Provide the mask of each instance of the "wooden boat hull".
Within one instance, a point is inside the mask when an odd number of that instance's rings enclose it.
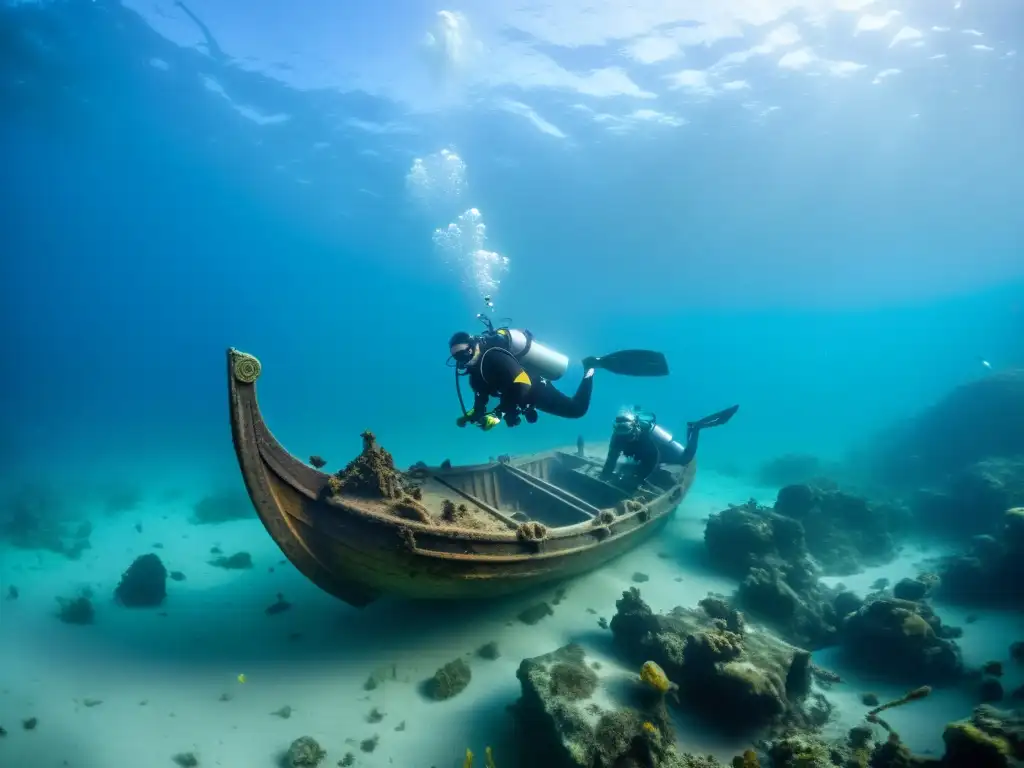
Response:
[[[462,501],[487,524],[484,529],[397,517],[393,511],[411,505],[422,509],[420,502],[376,499],[331,492],[337,480],[290,455],[275,439],[264,423],[257,401],[255,383],[262,370],[256,358],[233,349],[228,351],[228,388],[233,439],[243,478],[259,518],[287,558],[318,587],[351,605],[362,607],[385,595],[431,599],[468,599],[506,595],[563,580],[592,570],[642,543],[662,527],[692,485],[694,464],[674,473],[663,470],[660,485],[649,487],[637,502],[595,477],[595,461],[556,450],[469,467],[421,467],[402,476],[415,477],[429,495],[437,489],[454,502]],[[524,512],[543,512],[545,519],[567,525],[538,526]]]

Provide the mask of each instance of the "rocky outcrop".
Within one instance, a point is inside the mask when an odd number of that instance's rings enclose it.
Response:
[[[154,607],[163,603],[167,594],[166,590],[167,570],[157,554],[150,553],[136,558],[123,575],[115,591],[115,601],[126,607]]]
[[[945,768],[1021,768],[1024,764],[1024,716],[1018,711],[1004,711],[988,705],[982,705],[976,709],[969,719],[947,725],[943,735],[946,750],[941,764]]]
[[[788,485],[779,491],[774,508],[775,513],[799,521],[802,525],[807,549],[828,575],[846,575],[858,572],[866,565],[882,565],[892,560],[896,554],[896,537],[906,531],[911,521],[909,509],[894,503],[877,503],[860,496],[835,489],[826,489],[809,485]]]
[[[767,632],[745,627],[742,616],[719,597],[711,596],[702,601],[698,609],[676,608],[668,615],[656,615],[642,599],[638,590],[632,587],[616,602],[617,612],[610,625],[616,644],[638,667],[646,661],[654,661],[678,688],[680,702],[726,730],[745,731],[786,726],[813,727],[821,724],[828,715],[829,706],[823,698],[811,692],[811,658],[809,653],[786,643]]]
[[[727,509],[710,517],[705,530],[705,544],[711,561],[720,570],[742,580],[737,595],[738,604],[746,611],[770,624],[789,641],[806,648],[817,649],[836,643],[838,617],[833,603],[838,597],[819,582],[819,569],[807,550],[802,523],[792,518],[777,514],[751,500],[747,504]]]
[[[985,604],[1009,606],[1019,606],[1024,598],[1024,506],[1004,511],[1001,529],[997,536],[981,535],[974,537],[966,553],[945,559],[940,566],[940,593],[944,599],[975,604]]]
[[[959,648],[953,640],[947,638],[951,633],[926,603],[885,597],[870,600],[857,611],[844,619],[841,635],[845,654],[850,661],[859,666],[901,681],[906,681],[915,685],[949,683],[955,681],[963,672]]]
[[[1012,369],[991,374],[957,388],[935,405],[907,421],[888,430],[877,442],[873,451],[873,473],[888,484],[910,488],[943,482],[945,478],[986,459],[1024,456],[1024,431],[1018,427],[1024,422],[1024,369]]]
[[[581,646],[572,644],[546,655],[522,661],[517,674],[523,694],[513,709],[525,764],[556,768],[723,768],[716,760],[678,753],[675,746],[672,728],[662,697],[636,680],[626,690],[633,698],[625,707],[611,700],[605,691],[599,691],[601,682]]]
[[[958,536],[986,533],[996,529],[1005,510],[1024,505],[1024,455],[1005,458],[992,458],[965,467],[937,486],[921,489],[914,493],[911,500],[915,518],[935,532]]]
[[[945,748],[942,757],[914,755],[888,723],[881,719],[868,717],[865,722],[852,728],[845,739],[825,740],[812,735],[793,733],[765,745],[768,762],[759,763],[774,768],[931,768],[1024,768],[1024,719],[1019,712],[1002,711],[983,704],[968,719],[948,724],[943,733]],[[758,764],[751,762],[738,768]]]

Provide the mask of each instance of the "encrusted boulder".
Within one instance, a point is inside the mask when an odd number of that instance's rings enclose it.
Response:
[[[675,748],[671,723],[662,698],[636,681],[625,689],[634,697],[624,705],[612,700],[580,646],[571,644],[546,655],[522,661],[517,674],[523,694],[513,709],[526,764],[556,768],[723,768],[716,760],[681,754]]]
[[[962,554],[945,558],[939,568],[940,582],[939,593],[943,599],[958,602],[1013,607],[1018,606],[1024,598],[1024,506],[1004,511],[1001,529],[997,535],[981,535],[973,538],[968,549]]]
[[[803,528],[807,549],[828,575],[848,575],[860,571],[864,565],[881,565],[889,562],[896,556],[896,537],[907,529],[911,519],[908,509],[894,503],[877,503],[851,493],[801,484],[783,487],[779,492],[774,507],[774,513],[799,521]]]
[[[745,627],[738,613],[728,608],[720,597],[706,598],[698,609],[677,608],[667,615],[656,615],[642,599],[638,590],[632,587],[616,602],[617,611],[610,624],[616,644],[638,666],[649,659],[661,666],[669,679],[678,686],[680,703],[707,717],[723,729],[744,732],[757,729],[789,726],[814,727],[824,722],[830,708],[823,698],[811,692],[811,661],[809,653],[784,642],[768,632]]]
[[[115,601],[126,607],[153,607],[161,605],[166,597],[167,570],[158,555],[150,553],[136,558],[123,575],[115,591]]]
[[[868,600],[857,612],[846,617],[843,623],[842,636],[844,651],[849,660],[860,666],[915,685],[951,683],[963,673],[960,651],[955,641],[945,638],[949,633],[928,605],[924,602],[882,597]]]
[[[705,542],[711,562],[725,572],[741,579],[737,598],[744,610],[769,623],[788,640],[803,647],[817,649],[833,644],[836,640],[838,619],[833,604],[835,595],[818,581],[819,569],[807,551],[802,524],[795,519],[780,515],[751,501],[744,505],[731,507],[710,517],[705,530]]]
[[[1002,515],[1006,509],[1024,505],[1024,455],[990,458],[967,466],[935,485],[917,490],[911,499],[915,518],[935,532],[956,536],[963,536],[987,533],[998,527]]]
[[[951,768],[1019,768],[1024,765],[1024,716],[1018,711],[1004,711],[988,705],[982,705],[977,708],[969,719],[947,725],[943,735],[945,750],[942,765]]]

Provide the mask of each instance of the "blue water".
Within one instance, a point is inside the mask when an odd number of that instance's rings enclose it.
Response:
[[[1019,49],[1024,48],[1024,10],[1008,2],[904,3],[888,27],[857,30],[858,20],[885,12],[870,2],[855,12],[828,7],[814,24],[804,3],[771,3],[757,20],[726,2],[716,25],[698,2],[690,20],[627,7],[589,14],[569,3],[558,18],[517,12],[511,3],[465,3],[461,48],[422,44],[440,8],[410,0],[373,10],[319,1],[297,9],[221,0],[110,2],[7,2],[0,12],[0,161],[2,176],[0,310],[4,336],[0,486],[42,481],[84,494],[107,485],[186,487],[190,494],[239,485],[227,418],[224,352],[231,345],[261,358],[260,404],[277,437],[296,455],[323,454],[337,467],[358,451],[360,431],[371,428],[400,464],[468,461],[606,438],[617,408],[640,403],[669,428],[739,402],[739,416],[702,442],[702,466],[746,470],[787,451],[841,458],[858,441],[984,373],[981,358],[999,369],[1024,364],[1024,119]],[[629,379],[599,372],[590,412],[577,423],[547,417],[515,429],[460,430],[446,341],[455,329],[474,330],[485,292],[493,295],[496,318],[506,316],[573,360],[563,388],[575,387],[582,357],[632,346],[662,350],[673,370],[666,379]],[[487,224],[486,246],[510,260],[498,286],[480,285],[444,263],[431,234],[474,206]],[[409,186],[415,158],[431,158],[447,147],[465,163],[461,197]],[[677,57],[647,63],[625,51],[645,36],[674,30],[706,37]],[[782,24],[795,24],[802,37],[715,74],[721,57],[756,45]],[[612,77],[585,79],[602,67],[631,79],[639,97]],[[780,59],[808,47],[815,60]],[[904,26],[920,34],[892,42]]]

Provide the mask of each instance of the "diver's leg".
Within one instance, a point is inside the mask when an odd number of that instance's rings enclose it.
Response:
[[[593,370],[588,370],[573,397],[569,397],[555,388],[550,382],[546,381],[534,387],[533,399],[531,404],[539,411],[564,418],[582,418],[588,411],[593,389]]]
[[[697,424],[689,424],[687,431],[687,438],[685,447],[681,445],[676,441],[672,441],[669,445],[664,447],[662,459],[665,464],[679,465],[685,467],[694,460],[697,451],[700,428]]]

